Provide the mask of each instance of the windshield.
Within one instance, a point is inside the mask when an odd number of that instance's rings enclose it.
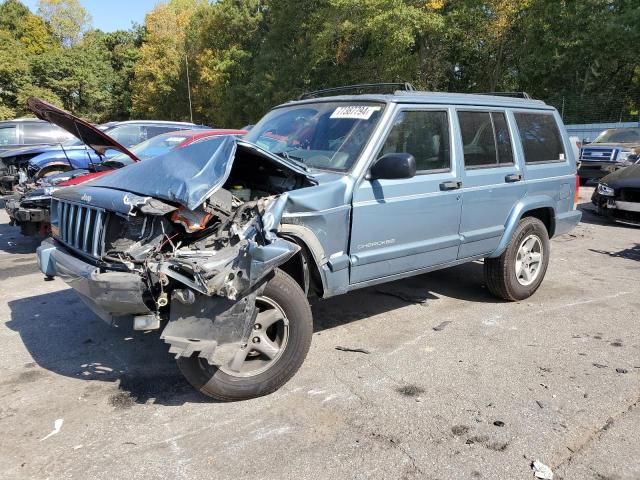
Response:
[[[606,130],[599,135],[594,141],[593,143],[640,143],[640,128],[631,128],[627,129],[616,129]]]
[[[379,103],[353,101],[355,102],[322,102],[298,105],[274,109],[262,118],[246,135],[245,139],[272,153],[301,162],[311,167],[343,171],[349,169],[358,157],[377,123],[384,109],[384,104]]]
[[[182,143],[187,140],[190,136],[185,134],[178,134],[161,135],[145,141],[134,146],[129,149],[135,156],[142,160],[158,156],[168,152]],[[128,155],[121,153],[111,158],[110,162],[119,162],[124,160],[127,164],[130,159]]]

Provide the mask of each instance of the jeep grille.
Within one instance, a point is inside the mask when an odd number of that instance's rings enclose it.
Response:
[[[52,230],[57,239],[69,247],[96,258],[101,256],[106,215],[103,209],[60,200],[52,199],[51,210],[51,218]]]

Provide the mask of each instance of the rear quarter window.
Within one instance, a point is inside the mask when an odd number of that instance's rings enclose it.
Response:
[[[9,125],[7,126],[0,126],[0,145],[13,145],[17,144],[17,129],[15,125]]]
[[[518,112],[514,114],[518,128],[525,158],[527,164],[558,162],[563,162],[566,158],[562,139],[559,128],[553,115],[545,113],[528,113]]]

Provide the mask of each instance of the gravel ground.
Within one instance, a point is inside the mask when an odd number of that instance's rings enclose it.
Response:
[[[316,333],[306,362],[291,382],[271,396],[239,403],[215,403],[193,391],[182,378],[159,335],[109,327],[92,314],[60,280],[45,282],[36,267],[35,243],[23,238],[0,213],[0,478],[76,479],[201,478],[232,479],[414,479],[534,479],[531,464],[536,459],[552,467],[556,479],[640,479],[640,229],[610,224],[589,212],[590,187],[582,190],[584,222],[571,234],[552,240],[552,257],[545,282],[533,298],[517,303],[504,303],[488,295],[479,262],[364,290],[313,304]],[[336,346],[366,349],[369,353],[336,350]]]

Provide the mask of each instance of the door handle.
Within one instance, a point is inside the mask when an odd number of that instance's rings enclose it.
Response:
[[[462,185],[462,182],[458,181],[447,181],[449,182],[444,182],[440,184],[440,189],[443,191],[460,189]]]
[[[517,182],[522,180],[522,176],[523,175],[514,173],[515,174],[509,174],[505,176],[505,182],[510,183]]]

